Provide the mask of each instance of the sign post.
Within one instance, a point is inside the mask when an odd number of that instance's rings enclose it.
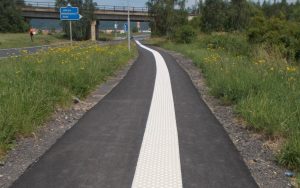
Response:
[[[131,38],[130,33],[130,12],[129,8],[130,8],[129,4],[129,0],[127,0],[127,8],[128,10],[127,15],[128,13],[127,23],[128,29],[127,27],[128,31],[128,47],[129,53],[131,51],[131,47],[130,42]]]
[[[83,17],[79,14],[79,10],[78,7],[72,7],[69,2],[69,5],[68,3],[67,7],[61,7],[60,10],[60,20],[64,20],[69,21],[70,31],[70,37],[71,45],[73,40],[72,37],[72,25],[71,21],[77,21],[81,19]]]
[[[73,40],[72,37],[72,25],[71,21],[69,21],[70,31],[70,37],[71,45]]]

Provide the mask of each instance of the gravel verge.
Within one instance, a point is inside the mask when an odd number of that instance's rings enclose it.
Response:
[[[231,139],[241,154],[253,177],[261,188],[279,188],[292,187],[290,179],[284,176],[285,169],[276,165],[273,151],[276,147],[276,143],[267,139],[262,135],[256,133],[248,129],[245,123],[234,114],[232,106],[226,106],[222,105],[221,101],[209,95],[209,89],[206,84],[203,75],[191,60],[178,53],[161,49],[173,56],[179,64],[188,74],[204,100],[228,133]],[[29,166],[35,162],[69,129],[90,109],[95,105],[119,83],[127,73],[134,61],[130,61],[127,66],[113,76],[105,83],[99,86],[97,90],[93,92],[83,101],[74,98],[74,105],[68,109],[58,109],[46,124],[35,133],[32,133],[32,137],[19,139],[14,149],[9,152],[5,161],[0,161],[0,187],[5,188],[9,187]]]
[[[32,133],[32,136],[27,138],[20,138],[17,142],[16,146],[8,153],[5,160],[0,162],[0,187],[5,188],[9,187],[30,165],[38,161],[38,160],[58,139],[64,135],[64,133],[77,123],[78,120],[89,110],[94,106],[117,85],[125,76],[135,60],[131,60],[126,66],[119,71],[113,76],[109,78],[106,82],[102,84],[83,101],[81,101],[75,97],[73,99],[74,104],[70,108],[66,109],[57,109],[53,115],[47,123],[34,133]]]
[[[276,165],[274,151],[278,147],[279,139],[275,142],[267,139],[262,134],[258,134],[248,128],[245,122],[234,113],[233,106],[224,106],[220,100],[210,95],[208,86],[206,84],[205,79],[199,68],[194,65],[191,59],[185,57],[179,53],[159,48],[173,56],[179,65],[187,72],[198,91],[205,102],[216,117],[223,126],[229,135],[232,141],[242,156],[251,173],[260,188],[286,188],[293,187],[290,179],[284,175],[286,170]]]

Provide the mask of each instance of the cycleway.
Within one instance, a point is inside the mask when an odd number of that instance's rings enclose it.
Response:
[[[251,175],[243,160],[224,129],[203,101],[188,76],[170,55],[157,49],[144,46],[137,41],[139,48],[139,56],[125,77],[115,88],[87,113],[35,163],[30,166],[25,172],[11,187],[46,188],[57,188],[61,187],[72,188],[80,187],[107,188],[187,188],[191,187],[198,188],[250,188],[258,187]]]

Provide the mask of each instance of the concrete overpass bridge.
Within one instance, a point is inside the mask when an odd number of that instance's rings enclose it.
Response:
[[[105,6],[101,5],[95,7],[94,16],[95,20],[91,23],[91,39],[96,41],[96,36],[98,36],[97,29],[101,21],[127,21],[128,6]],[[17,4],[21,7],[22,15],[26,20],[35,19],[60,19],[59,9],[55,7],[55,3],[51,2],[35,2],[25,1],[25,4]],[[130,17],[131,21],[148,22],[152,19],[151,18],[148,12],[148,7],[129,7]]]

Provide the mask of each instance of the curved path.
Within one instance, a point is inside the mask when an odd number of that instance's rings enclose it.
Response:
[[[74,187],[113,188],[187,188],[191,187],[198,188],[253,188],[257,186],[241,157],[223,128],[205,104],[194,87],[188,75],[184,72],[170,55],[144,46],[137,42],[139,46],[139,57],[126,76],[108,95],[93,108],[72,128],[15,182],[11,187],[45,188]]]

